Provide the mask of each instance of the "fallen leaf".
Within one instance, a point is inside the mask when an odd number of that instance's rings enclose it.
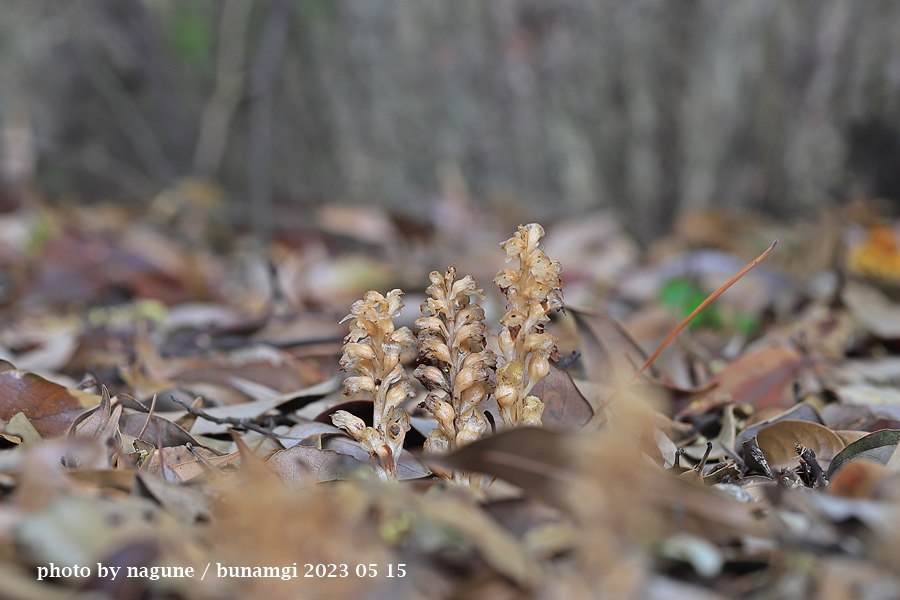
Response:
[[[578,428],[584,425],[593,415],[593,411],[589,403],[580,392],[569,374],[551,363],[549,374],[532,388],[531,393],[541,399],[544,405],[544,410],[542,416],[542,423],[546,426],[568,428]]]
[[[736,423],[734,413],[734,405],[730,404],[724,407],[719,434],[715,438],[711,440],[712,446],[708,458],[713,459],[723,457],[729,457],[731,449],[735,446]],[[691,458],[698,460],[702,458],[707,453],[707,445],[705,442],[701,444],[685,447],[685,454]]]
[[[62,436],[85,408],[100,404],[100,397],[56,384],[34,374],[12,369],[0,372],[0,419],[9,420],[17,413],[23,412],[39,434],[45,439]]]
[[[338,435],[342,433],[342,430],[330,424],[313,421],[306,421],[304,420],[292,426],[283,434],[279,434],[278,440],[287,448],[295,446],[315,437],[321,440],[321,436],[326,435]]]
[[[69,431],[72,436],[77,437],[83,437],[97,439],[109,423],[112,411],[111,406],[111,400],[108,389],[104,386],[101,386],[101,402],[97,407],[85,413],[74,422]]]
[[[744,441],[749,439],[756,435],[763,428],[773,423],[787,420],[804,421],[821,424],[826,424],[816,409],[810,405],[804,402],[796,405],[786,410],[780,411],[774,416],[764,421],[755,424],[742,430],[735,440],[735,450],[740,452]]]
[[[889,430],[885,429],[868,435],[848,445],[833,458],[826,475],[830,479],[850,462],[859,459],[865,459],[874,461],[883,465],[887,464],[900,441],[900,430]]]
[[[574,456],[567,440],[572,436],[572,432],[556,431],[545,428],[519,427],[477,440],[447,455],[436,457],[428,457],[426,461],[448,468],[489,474],[503,479],[521,488],[552,506],[567,509],[567,503],[562,492],[562,484],[570,481],[573,476],[569,471]]]
[[[866,384],[854,384],[836,388],[835,393],[843,404],[857,405],[900,406],[900,391],[895,388],[883,387]]]
[[[795,449],[796,444],[801,444],[815,452],[817,459],[822,462],[830,460],[838,454],[845,446],[843,440],[830,429],[822,425],[812,422],[792,420],[783,420],[771,424],[759,430],[757,434],[758,444],[772,469],[776,470],[796,463],[799,458]]]
[[[714,378],[718,386],[692,402],[679,412],[680,416],[701,414],[714,406],[730,402],[742,405],[748,405],[757,410],[771,406],[790,407],[796,403],[792,388],[794,382],[803,370],[814,365],[814,360],[790,348],[782,346],[772,346],[742,356],[731,363]]]
[[[881,339],[900,339],[900,308],[889,299],[885,294],[873,287],[856,281],[848,281],[841,294],[841,298],[854,320],[869,333]]]
[[[837,434],[841,439],[844,442],[845,446],[858,440],[864,437],[870,433],[866,431],[850,430],[834,430],[835,434]]]
[[[21,439],[22,445],[26,447],[33,444],[43,441],[43,439],[22,411],[14,415],[6,426],[6,434],[14,435]]]
[[[295,488],[314,483],[346,479],[351,472],[365,466],[364,463],[351,456],[330,450],[319,449],[312,447],[296,445],[291,448],[277,452],[270,457],[267,463],[289,488]]]
[[[189,524],[209,520],[212,514],[212,504],[209,498],[202,493],[192,488],[172,484],[154,475],[138,472],[137,480],[143,488],[144,494],[152,498],[157,502],[168,512],[183,523]]]
[[[121,433],[141,439],[157,447],[167,447],[180,446],[190,443],[195,446],[203,446],[200,442],[182,428],[168,420],[155,415],[149,415],[141,413],[123,414],[119,420],[119,426]]]
[[[647,354],[619,322],[605,312],[567,306],[567,311],[573,315],[582,341],[580,362],[583,366],[584,378],[614,389],[625,382],[648,358]],[[658,375],[652,365],[648,371],[654,375]]]
[[[833,478],[826,489],[829,494],[851,498],[871,498],[874,491],[883,480],[890,476],[891,472],[881,464],[870,460],[862,459],[849,461]]]

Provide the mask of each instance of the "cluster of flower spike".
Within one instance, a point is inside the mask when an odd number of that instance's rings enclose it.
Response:
[[[345,339],[340,367],[352,375],[344,380],[345,394],[350,395],[362,392],[371,393],[374,401],[373,426],[367,427],[363,420],[345,411],[336,411],[332,417],[333,424],[344,429],[366,449],[370,455],[378,458],[377,474],[384,479],[397,479],[396,471],[405,436],[410,427],[408,414],[398,406],[407,398],[415,395],[400,359],[402,353],[410,351],[415,338],[406,326],[395,330],[393,320],[403,307],[400,290],[394,289],[385,296],[373,291],[367,292],[363,299],[354,303],[350,314],[341,321],[353,319],[350,333]]]
[[[430,454],[444,454],[457,447],[478,439],[488,429],[488,423],[478,406],[493,390],[492,373],[496,364],[496,358],[493,352],[485,348],[484,309],[476,302],[472,302],[472,296],[483,297],[476,281],[469,275],[455,281],[456,267],[451,265],[443,276],[436,270],[429,275],[431,284],[426,291],[430,297],[421,305],[422,317],[416,321],[419,354],[423,363],[415,370],[414,376],[430,391],[422,405],[437,418],[438,427],[431,431],[423,449]],[[451,474],[435,468],[442,477],[469,484],[471,474],[456,472]]]
[[[507,298],[508,311],[501,320],[502,329],[498,341],[505,363],[497,371],[497,384],[495,395],[501,417],[506,425],[540,425],[543,405],[539,398],[530,394],[532,387],[549,373],[549,359],[557,353],[555,337],[544,331],[550,312],[563,309],[559,262],[551,260],[537,245],[545,230],[538,224],[534,223],[519,227],[515,235],[501,245],[507,253],[507,262],[516,257],[519,261],[519,269],[503,268],[493,280]]]
[[[497,369],[497,356],[486,347],[484,311],[472,296],[482,297],[482,291],[470,275],[456,281],[456,266],[449,267],[443,275],[435,271],[430,274],[429,298],[421,305],[422,317],[416,321],[419,354],[422,362],[413,375],[430,391],[422,405],[435,416],[438,426],[430,432],[424,448],[428,454],[442,454],[480,438],[489,426],[478,405],[493,392],[497,400],[500,416],[506,426],[541,425],[543,402],[530,391],[550,370],[549,360],[556,357],[557,338],[544,331],[550,312],[563,309],[559,262],[550,260],[537,246],[545,231],[536,223],[519,227],[515,235],[501,245],[507,253],[507,261],[518,258],[518,269],[505,268],[493,279],[507,298],[508,310],[501,320],[502,329],[497,340],[505,362]],[[369,428],[363,420],[345,411],[336,411],[332,417],[334,424],[346,430],[377,460],[376,472],[384,479],[397,479],[397,466],[406,432],[410,429],[409,416],[399,405],[415,394],[399,357],[413,347],[413,334],[405,327],[395,330],[393,320],[403,306],[398,288],[384,296],[372,290],[354,304],[345,320],[352,319],[350,334],[346,337],[340,366],[351,375],[344,380],[345,394],[370,393],[374,401],[373,425]],[[439,476],[469,485],[474,482],[470,474],[434,469]]]

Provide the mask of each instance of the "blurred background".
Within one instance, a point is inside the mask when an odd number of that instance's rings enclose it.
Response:
[[[221,186],[221,217],[233,224],[250,224],[259,236],[269,237],[274,223],[303,225],[304,216],[328,203],[377,206],[415,221],[439,220],[434,208],[447,200],[468,202],[516,221],[576,216],[601,208],[615,208],[628,231],[644,244],[669,230],[679,213],[697,209],[747,210],[790,218],[854,196],[900,200],[900,4],[893,2],[660,1],[642,0],[464,0],[455,2],[394,0],[6,0],[0,22],[0,121],[2,125],[3,205],[9,208],[31,201],[144,204],[193,177],[195,196],[205,180]]]

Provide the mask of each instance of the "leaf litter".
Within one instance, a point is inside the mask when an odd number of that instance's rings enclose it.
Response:
[[[508,259],[520,261],[503,268],[501,219],[472,218],[472,228],[435,226],[422,236],[376,209],[323,209],[315,228],[277,239],[261,260],[236,233],[230,248],[216,250],[150,220],[91,221],[88,207],[71,220],[47,211],[56,232],[34,249],[18,248],[17,282],[0,321],[0,596],[14,598],[441,598],[900,597],[900,415],[895,276],[864,261],[865,247],[827,261],[780,258],[777,250],[752,273],[712,292],[759,251],[768,231],[762,223],[751,237],[696,240],[679,231],[643,256],[609,212],[550,226],[544,246],[540,226],[528,225],[503,245]],[[422,309],[422,318],[388,292],[402,286]],[[49,564],[92,569],[37,578]],[[717,299],[686,328],[704,293]],[[578,307],[559,313],[569,281]],[[135,574],[113,578],[97,573],[100,564]],[[337,324],[360,297],[371,302],[353,307],[351,328]],[[258,577],[228,577],[228,568],[256,570]],[[211,564],[214,577],[184,576]],[[788,239],[788,249],[816,242]],[[341,396],[342,366],[351,376]]]

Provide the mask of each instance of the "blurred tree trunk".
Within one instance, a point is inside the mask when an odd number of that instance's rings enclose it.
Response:
[[[457,165],[474,199],[506,207],[513,201],[539,218],[612,205],[645,240],[660,234],[685,207],[752,208],[784,215],[855,193],[900,198],[900,4],[893,2],[722,0],[461,0],[457,2],[398,0],[306,0],[294,2],[282,54],[263,88],[249,82],[271,36],[265,32],[271,1],[251,0],[233,27],[223,27],[224,0],[169,2],[89,0],[80,3],[10,0],[0,30],[0,82],[29,81],[41,184],[55,194],[78,190],[87,196],[129,196],[139,187],[152,188],[168,164],[180,174],[216,173],[235,197],[268,197],[314,203],[330,200],[371,202],[406,211],[420,211],[441,192],[437,165]],[[217,37],[227,30],[246,39],[228,40],[237,51],[224,64]],[[215,105],[225,109],[225,119],[202,118]],[[195,164],[198,138],[211,149]],[[225,70],[238,81],[223,93]],[[91,69],[80,68],[73,55],[92,62]],[[265,93],[268,118],[258,98],[259,88]],[[0,85],[0,111],[7,105]]]

